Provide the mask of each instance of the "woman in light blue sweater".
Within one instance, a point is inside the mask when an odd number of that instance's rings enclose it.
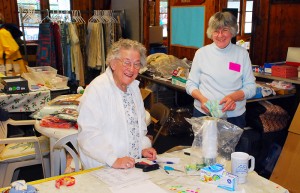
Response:
[[[245,116],[246,108],[246,99],[252,98],[255,94],[256,91],[255,78],[252,71],[251,62],[247,50],[231,43],[231,39],[236,36],[238,29],[236,19],[230,12],[217,12],[210,18],[207,33],[208,37],[213,40],[212,44],[200,48],[195,54],[189,76],[187,81],[186,88],[187,93],[191,95],[194,99],[194,117],[198,117],[212,114],[208,104],[211,104],[216,101],[220,107],[220,111],[227,115],[227,121],[242,128],[246,126]]]

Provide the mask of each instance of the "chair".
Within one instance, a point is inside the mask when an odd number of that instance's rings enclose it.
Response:
[[[12,126],[23,125],[34,125],[35,120],[17,120],[7,119],[9,120],[0,122],[0,183],[0,187],[4,187],[9,186],[11,182],[17,180],[21,166],[22,167],[40,164],[42,165],[43,173],[44,178],[50,177],[50,170],[49,147],[49,139],[44,136],[38,137],[34,136],[22,137],[16,137],[8,138],[7,135],[8,131],[8,125],[14,125]],[[13,129],[13,127],[9,128],[9,129]]]
[[[159,126],[159,128],[153,140],[153,144],[155,143],[157,139],[164,127],[164,126],[168,119],[170,114],[170,109],[162,103],[158,102],[153,104],[150,110],[150,115],[158,121],[154,124],[156,125],[157,123]]]
[[[67,173],[69,172],[66,172],[67,167],[71,167],[76,172],[82,169],[82,166],[80,161],[78,148],[77,139],[77,133],[69,135],[68,135],[57,140],[53,147],[52,151],[58,150],[62,151],[60,153],[60,158],[61,174]],[[72,163],[67,164],[68,160],[67,157],[67,153],[69,153],[71,157],[72,161]],[[74,162],[74,167],[73,165]]]

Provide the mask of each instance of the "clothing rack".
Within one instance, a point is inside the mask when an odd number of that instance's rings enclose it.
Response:
[[[25,34],[24,23],[24,19],[26,15],[29,12],[25,12],[23,11],[27,9],[21,8],[20,7],[19,16],[21,21],[21,25],[23,38],[23,43],[25,58],[25,59],[28,63],[28,58],[26,41]],[[75,10],[51,10],[45,9],[47,10],[34,10],[34,13],[47,13],[47,15],[51,13],[54,14],[63,14],[72,13],[72,11],[75,11]],[[125,10],[112,10],[113,15],[115,18],[115,14],[123,16],[124,19],[125,17]],[[76,10],[77,11],[78,11],[81,13],[87,14],[94,13],[94,10]],[[125,18],[124,21],[120,21],[122,27],[125,29]],[[26,13],[25,14],[25,15],[22,14]]]

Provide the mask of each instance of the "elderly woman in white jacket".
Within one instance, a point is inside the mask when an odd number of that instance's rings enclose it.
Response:
[[[134,168],[135,160],[144,156],[150,160],[155,160],[157,154],[154,148],[151,147],[151,142],[147,136],[147,128],[145,120],[145,112],[144,105],[139,88],[139,82],[135,80],[142,65],[146,64],[146,50],[144,46],[138,42],[127,39],[122,39],[113,44],[107,56],[106,62],[108,66],[105,72],[93,80],[87,87],[81,99],[80,104],[78,109],[79,113],[78,121],[79,129],[78,140],[80,156],[82,162],[85,169],[106,165],[115,168]]]

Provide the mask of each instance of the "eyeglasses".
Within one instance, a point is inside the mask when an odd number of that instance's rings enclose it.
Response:
[[[230,29],[225,27],[226,28],[222,28],[217,30],[213,32],[213,35],[216,36],[220,34],[224,35],[228,35],[230,33]]]
[[[131,68],[132,64],[135,70],[136,68],[137,70],[141,68],[141,63],[139,62],[132,63],[129,59],[117,59],[121,61],[123,66],[127,68]]]

